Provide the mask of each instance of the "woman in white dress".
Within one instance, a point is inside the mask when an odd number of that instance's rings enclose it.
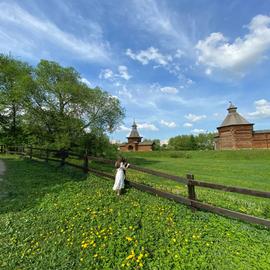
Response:
[[[115,178],[114,187],[113,185],[113,190],[116,191],[117,195],[120,195],[121,193],[121,189],[125,188],[124,187],[125,173],[126,170],[129,166],[124,158],[123,158],[116,160],[115,166],[117,169],[116,175]]]

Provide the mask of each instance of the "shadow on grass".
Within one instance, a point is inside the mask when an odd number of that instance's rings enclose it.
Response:
[[[4,213],[21,211],[33,208],[46,194],[53,193],[57,194],[63,190],[63,184],[70,182],[76,182],[85,180],[88,176],[81,171],[68,167],[60,168],[58,164],[46,163],[39,161],[34,161],[18,158],[4,158],[3,161],[5,162],[7,169],[2,181],[0,184],[0,192],[3,196],[0,197],[0,214]]]

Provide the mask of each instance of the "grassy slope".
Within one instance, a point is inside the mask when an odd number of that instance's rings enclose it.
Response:
[[[185,206],[132,189],[127,189],[125,195],[119,198],[114,195],[111,189],[113,185],[110,181],[91,176],[86,179],[84,175],[75,172],[71,170],[62,170],[48,165],[15,159],[10,159],[5,161],[9,169],[0,188],[9,192],[9,197],[0,200],[0,269],[143,269],[266,269],[270,269],[270,231],[258,227],[208,213],[198,212],[193,213]]]
[[[196,179],[212,182],[261,190],[266,190],[270,191],[270,172],[269,168],[270,162],[270,151],[264,150],[245,151],[209,151],[165,152],[126,153],[124,153],[129,162],[145,167],[147,167],[177,175],[184,176],[190,171],[194,174]],[[269,199],[265,199],[239,194],[218,191],[197,187],[196,192],[199,200],[230,209],[270,219],[270,204]],[[187,196],[187,187],[172,181],[129,170],[127,175],[130,180],[142,182],[160,189],[164,189],[177,194]],[[110,166],[93,163],[91,166],[114,173],[114,169]]]

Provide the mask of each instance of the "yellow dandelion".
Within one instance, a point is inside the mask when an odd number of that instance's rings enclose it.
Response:
[[[135,256],[134,250],[132,250],[131,253],[126,259],[127,260],[134,258]]]
[[[126,238],[129,242],[133,240],[131,237],[126,237]]]
[[[82,244],[82,248],[84,248],[84,249],[88,247],[88,245],[89,244],[86,243]]]

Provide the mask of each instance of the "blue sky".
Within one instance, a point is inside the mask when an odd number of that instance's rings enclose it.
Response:
[[[239,112],[255,125],[255,129],[270,129],[270,59],[270,4],[268,0],[229,1],[199,0],[195,1],[159,0],[102,1],[72,0],[59,1],[55,0],[32,0],[11,1],[0,0],[0,52],[10,54],[35,66],[41,58],[57,61],[65,66],[73,66],[82,74],[82,80],[94,87],[98,86],[107,91],[120,100],[126,111],[126,117],[116,132],[110,135],[111,139],[124,141],[135,118],[142,136],[146,138],[157,138],[164,140],[176,135],[215,131],[225,116],[229,101],[237,105]]]

